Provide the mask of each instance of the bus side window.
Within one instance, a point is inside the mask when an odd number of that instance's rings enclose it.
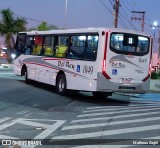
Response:
[[[16,49],[19,54],[23,54],[24,53],[25,43],[25,35],[21,35],[17,37]]]
[[[53,47],[54,49],[54,37],[52,36],[45,36],[44,40],[43,49],[43,53],[41,54],[44,54],[46,56],[53,56],[54,52]]]
[[[87,38],[87,43],[85,53],[85,57],[84,57],[86,60],[95,61],[97,56],[98,42],[98,36],[96,35],[89,35]]]
[[[71,41],[72,43],[71,45],[73,46],[68,46],[68,58],[75,59],[83,59],[84,51],[85,51],[86,37],[85,35],[75,35],[71,37]]]
[[[68,47],[67,42],[67,38],[69,37],[65,36],[59,36],[58,39],[58,43],[56,47],[56,57],[61,57],[59,58],[66,57]]]
[[[26,43],[24,51],[24,55],[25,54],[29,55],[32,54],[33,48],[33,37],[26,37]]]
[[[40,55],[42,50],[43,38],[42,36],[35,36],[34,41],[33,50],[32,54],[36,55]]]

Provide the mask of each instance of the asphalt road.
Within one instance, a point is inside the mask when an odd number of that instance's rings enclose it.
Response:
[[[28,146],[31,147],[78,147],[76,148],[92,147],[96,148],[101,147],[117,148],[122,147],[138,147],[142,148],[147,146],[150,147],[159,147],[160,141],[160,94],[151,92],[143,95],[132,95],[112,94],[114,95],[105,99],[100,98],[96,99],[90,93],[82,92],[77,95],[63,96],[56,94],[55,87],[36,82],[29,84],[24,84],[24,79],[13,74],[13,69],[0,69],[0,139],[2,140],[6,139],[11,140],[12,144],[17,144],[12,141],[18,139],[19,144],[24,144],[32,139],[38,139],[38,142],[42,142],[43,146]],[[144,142],[146,143],[143,145],[139,143]],[[6,141],[2,141],[4,145]],[[20,147],[26,147],[25,145]]]

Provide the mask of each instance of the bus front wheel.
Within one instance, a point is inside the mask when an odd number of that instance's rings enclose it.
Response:
[[[57,85],[56,83],[57,93],[61,95],[65,95],[66,93],[66,78],[64,74],[60,74],[57,79]]]
[[[28,84],[30,83],[30,79],[28,79],[28,72],[26,67],[24,74],[25,76],[25,83]]]

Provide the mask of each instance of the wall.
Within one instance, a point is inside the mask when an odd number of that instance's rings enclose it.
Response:
[[[150,90],[153,91],[159,91],[160,93],[160,80],[156,79],[155,80],[151,79],[150,84]]]

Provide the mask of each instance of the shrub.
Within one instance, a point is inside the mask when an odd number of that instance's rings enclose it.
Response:
[[[157,72],[152,72],[154,73],[151,73],[151,79],[158,79],[159,74],[155,73]]]

